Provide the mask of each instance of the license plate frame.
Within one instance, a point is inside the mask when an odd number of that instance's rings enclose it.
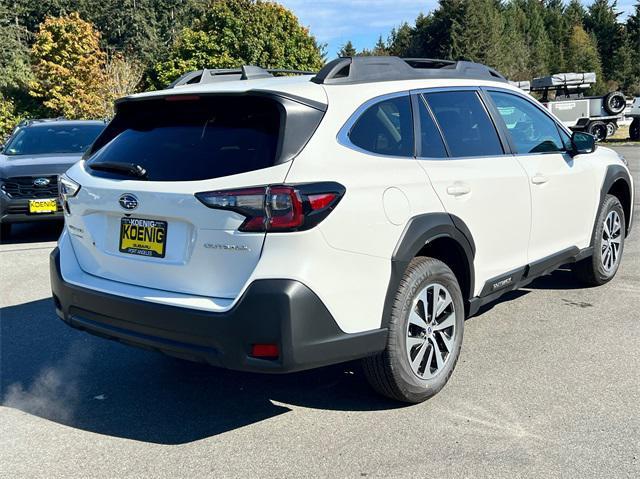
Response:
[[[52,214],[57,212],[57,198],[43,198],[41,199],[30,199],[28,205],[30,214],[36,214],[40,215],[47,214]]]
[[[122,217],[120,221],[119,238],[119,251],[122,253],[151,258],[165,258],[166,252],[168,222],[161,220],[140,218]]]

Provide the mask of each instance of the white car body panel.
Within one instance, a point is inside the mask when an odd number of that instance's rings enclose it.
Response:
[[[594,221],[600,199],[599,195],[600,185],[596,176],[591,155],[578,155],[574,157],[562,154],[541,154],[517,155],[517,159],[527,173],[531,199],[531,234],[528,243],[528,262],[531,263],[572,247],[585,248],[589,245]]]
[[[179,182],[116,181],[95,177],[87,173],[83,164],[77,164],[68,172],[68,176],[84,186],[73,200],[72,215],[66,217],[69,225],[82,231],[81,235],[72,235],[72,243],[81,268],[87,273],[110,280],[179,293],[234,299],[241,291],[259,260],[265,233],[240,233],[236,230],[244,220],[243,216],[234,212],[209,209],[194,197],[194,193],[262,184],[283,182],[290,165],[284,164],[244,174],[203,181]],[[135,218],[162,220],[168,222],[166,254],[165,258],[153,258],[119,252],[120,219],[127,213],[119,206],[118,199],[124,193],[134,193],[140,202],[138,208],[129,214]],[[247,249],[230,251],[222,248],[230,243]]]
[[[510,156],[506,156],[448,160],[435,160],[423,159],[421,163],[427,172],[432,183],[447,212],[461,218],[472,232],[476,246],[475,267],[475,295],[479,293],[486,281],[507,272],[523,266],[527,263],[527,245],[529,240],[531,219],[530,210],[530,196],[525,173],[520,165]],[[447,192],[448,188],[462,187],[469,188],[469,193],[459,196],[453,196]]]

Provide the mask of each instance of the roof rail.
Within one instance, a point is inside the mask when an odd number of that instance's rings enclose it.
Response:
[[[193,71],[186,73],[170,84],[167,88],[173,88],[185,85],[194,84],[203,84],[223,81],[246,80],[265,78],[270,78],[276,75],[312,75],[317,72],[291,69],[264,69],[260,67],[248,65],[245,65],[239,68],[221,69],[206,69]]]
[[[417,58],[403,58],[391,56],[357,56],[355,57],[341,57],[328,63],[311,81],[321,84],[336,84],[340,85],[387,81],[438,78],[455,78],[484,80],[507,81],[505,77],[495,70],[485,65],[467,61],[454,61],[437,59]]]

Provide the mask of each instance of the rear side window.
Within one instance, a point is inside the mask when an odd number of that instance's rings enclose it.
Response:
[[[529,153],[554,152],[563,151],[565,148],[555,123],[552,119],[529,101],[512,94],[490,91],[489,93],[509,132],[518,153],[522,154]]]
[[[486,156],[495,156],[504,154],[497,132],[491,120],[476,92],[470,91],[453,91],[449,92],[430,93],[424,95],[442,131],[452,156],[457,157]]]
[[[352,144],[369,152],[389,156],[414,157],[414,151],[413,118],[412,117],[410,97],[407,95],[378,102],[367,109],[357,120],[349,132],[349,138]]]
[[[268,98],[247,96],[187,97],[183,99],[176,97],[131,102],[123,105],[103,137],[98,140],[102,147],[88,161],[88,167],[95,163],[122,163],[139,165],[146,170],[148,181],[189,181],[209,179],[237,174],[269,167],[275,164],[284,109],[276,102]],[[117,172],[113,173],[95,169],[91,173],[97,176],[122,177]]]
[[[423,99],[421,97],[418,101],[419,106],[420,132],[420,157],[425,158],[444,158],[448,156],[446,149],[439,131],[433,120],[433,119]]]

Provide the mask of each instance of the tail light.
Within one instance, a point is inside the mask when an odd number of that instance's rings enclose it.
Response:
[[[337,183],[328,182],[298,185],[278,185],[196,193],[196,198],[209,208],[233,211],[246,217],[239,230],[244,232],[285,231],[300,231],[312,228],[325,218],[335,207],[344,194],[345,188]]]

